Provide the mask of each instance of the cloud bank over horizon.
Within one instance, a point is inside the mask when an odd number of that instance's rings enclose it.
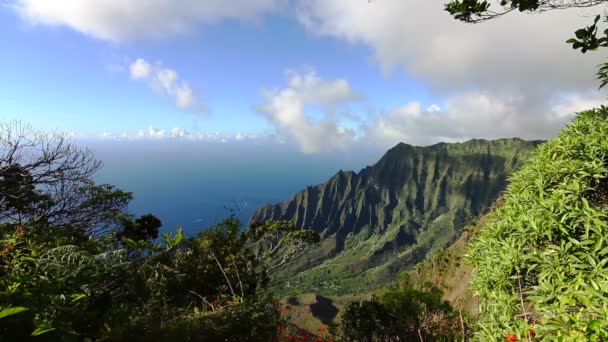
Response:
[[[351,147],[358,141],[388,148],[400,142],[416,145],[428,145],[440,142],[460,142],[475,138],[494,139],[508,137],[519,137],[525,139],[547,139],[554,135],[570,121],[576,112],[601,105],[604,101],[598,94],[590,93],[541,99],[518,91],[505,97],[489,91],[472,90],[452,93],[445,98],[445,109],[434,103],[426,108],[419,102],[410,102],[398,107],[385,109],[377,113],[365,109],[353,110],[352,106],[363,100],[366,96],[353,89],[346,79],[327,80],[310,70],[305,73],[288,72],[285,87],[262,91],[267,103],[256,107],[258,113],[267,118],[280,134],[298,145],[305,153],[315,153],[325,150],[343,150]],[[319,109],[311,106],[320,105]]]
[[[67,27],[97,40],[125,46],[141,40],[167,40],[188,35],[220,22],[264,23],[270,16],[279,14],[317,40],[365,48],[376,71],[386,78],[408,78],[425,88],[438,102],[412,99],[406,93],[400,104],[385,104],[375,98],[370,89],[361,89],[350,74],[331,75],[324,69],[312,67],[286,70],[281,85],[267,84],[264,78],[252,92],[262,92],[257,103],[248,103],[251,109],[241,115],[266,120],[268,131],[233,133],[218,132],[206,133],[176,125],[163,127],[153,122],[141,122],[141,130],[129,132],[100,132],[94,137],[105,139],[153,139],[237,141],[245,139],[293,144],[306,154],[350,150],[363,143],[387,148],[401,142],[417,145],[462,141],[474,138],[520,137],[526,139],[544,139],[552,137],[579,111],[605,104],[605,94],[597,91],[594,77],[597,65],[605,61],[602,53],[581,54],[565,43],[577,29],[589,25],[593,15],[605,8],[601,6],[578,10],[551,11],[538,15],[515,13],[478,25],[465,24],[454,19],[442,8],[445,1],[409,0],[356,1],[352,0],[286,0],[184,1],[144,0],[123,1],[69,0],[55,2],[44,0],[15,0],[8,3],[25,21],[34,25]],[[212,106],[202,101],[192,84],[179,75],[176,68],[165,66],[153,56],[131,60],[127,68],[131,79],[145,83],[158,94],[171,100],[178,110],[205,115]],[[295,65],[276,65],[277,72]]]

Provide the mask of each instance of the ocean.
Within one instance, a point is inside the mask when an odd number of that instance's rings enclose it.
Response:
[[[129,211],[136,215],[151,213],[160,218],[163,223],[162,232],[173,231],[180,225],[187,234],[191,235],[229,216],[233,212],[246,224],[254,210],[266,203],[274,203],[289,199],[292,195],[308,186],[324,182],[340,170],[358,170],[376,162],[382,154],[381,150],[370,148],[353,149],[356,153],[339,152],[315,154],[303,154],[292,146],[277,144],[271,146],[247,142],[222,143],[175,141],[99,141],[86,144],[94,150],[96,157],[105,164],[96,177],[96,182],[115,185],[134,194],[134,199],[129,206]]]

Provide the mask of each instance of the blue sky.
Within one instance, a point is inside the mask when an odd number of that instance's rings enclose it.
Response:
[[[589,21],[573,12],[536,16],[515,15],[495,23],[471,26],[456,22],[441,9],[441,2],[388,0],[373,2],[350,0],[273,0],[197,1],[186,0],[174,3],[158,0],[120,2],[115,0],[14,0],[0,4],[1,90],[0,119],[20,119],[42,129],[59,129],[87,139],[258,139],[266,144],[292,143],[306,153],[351,149],[362,143],[388,147],[402,141],[421,145],[443,141],[520,136],[526,138],[546,138],[556,133],[572,116],[575,111],[602,103],[603,95],[594,90],[593,69],[604,56],[579,56],[563,43],[575,28]]]

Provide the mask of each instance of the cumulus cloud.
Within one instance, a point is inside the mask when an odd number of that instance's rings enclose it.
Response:
[[[174,137],[187,137],[188,135],[188,133],[184,128],[176,127],[171,130],[171,136]]]
[[[150,126],[148,129],[148,136],[154,138],[164,138],[165,136],[165,130],[163,129],[158,129],[154,127]]]
[[[356,135],[355,131],[340,124],[340,114],[334,109],[362,99],[361,95],[353,91],[347,81],[343,79],[326,80],[320,77],[312,70],[301,72],[290,70],[287,73],[287,85],[280,88],[262,91],[266,102],[256,107],[257,111],[266,117],[276,128],[279,133],[298,144],[304,153],[315,153],[324,150],[329,150],[343,148],[350,145],[354,140]],[[313,106],[319,106],[321,113],[321,118],[316,118],[310,112]]]
[[[437,104],[433,104],[429,106],[426,110],[428,112],[437,112],[441,111],[441,109]]]
[[[197,95],[188,81],[182,80],[176,71],[170,68],[163,67],[161,63],[152,64],[141,58],[139,58],[130,64],[129,69],[131,78],[135,80],[142,80],[147,81],[150,86],[160,94],[173,99],[176,107],[181,110],[202,114],[207,112],[206,107],[202,101]]]
[[[570,91],[596,86],[593,76],[595,68],[604,58],[603,54],[591,53],[584,55],[570,48],[564,41],[573,36],[574,29],[589,25],[592,21],[592,14],[600,13],[604,6],[581,10],[568,10],[548,12],[538,15],[515,13],[478,25],[466,24],[453,19],[442,7],[448,1],[408,0],[385,0],[372,2],[344,0],[300,0],[297,11],[300,22],[309,30],[317,34],[339,38],[354,43],[362,43],[372,48],[374,59],[387,71],[396,68],[424,77],[435,89],[448,90],[476,87],[486,90],[499,90],[519,88]]]
[[[442,107],[436,104],[426,105],[413,101],[398,107],[363,114],[364,120],[352,121],[350,116],[334,114],[343,112],[350,113],[349,108],[353,102],[361,100],[362,96],[352,89],[347,80],[325,80],[312,71],[304,73],[289,72],[285,87],[263,92],[267,103],[257,107],[258,112],[268,118],[278,132],[288,140],[299,145],[303,152],[312,153],[352,147],[360,143],[386,148],[401,142],[417,145],[428,145],[440,142],[458,142],[476,138],[494,139],[508,137],[519,137],[525,139],[546,139],[553,136],[570,121],[576,112],[601,105],[604,101],[601,95],[596,92],[585,92],[561,93],[553,96],[551,92],[540,92],[532,93],[519,91],[497,94],[491,91],[471,90],[456,91],[447,96]],[[323,104],[315,111],[322,111],[321,115],[315,112],[314,104]]]
[[[160,38],[186,34],[194,30],[198,25],[228,19],[232,19],[252,21],[267,13],[271,12],[280,7],[284,0],[234,0],[230,1],[220,0],[182,0],[178,1],[156,0],[66,0],[59,1],[39,0],[10,0],[9,4],[24,18],[33,24],[56,25],[66,26],[95,38],[117,42],[137,39]]]
[[[546,105],[541,101],[524,96],[497,96],[490,93],[472,91],[453,94],[446,99],[445,110],[438,110],[438,107],[431,106],[424,111],[418,102],[409,103],[401,107],[390,110],[380,115],[361,127],[367,140],[383,146],[391,146],[401,141],[417,145],[426,145],[442,142],[455,142],[478,138],[494,139],[508,137],[519,137],[525,139],[545,139],[553,136],[570,121],[576,112],[598,106],[603,103],[602,97],[592,93],[585,96],[573,95],[555,99],[553,105]]]
[[[526,138],[549,138],[570,120],[574,112],[600,105],[603,96],[595,90],[597,85],[594,75],[597,65],[604,61],[604,54],[591,52],[583,55],[565,43],[575,30],[590,24],[594,15],[606,7],[598,7],[548,12],[538,15],[515,13],[478,25],[465,24],[452,18],[442,7],[448,1],[408,0],[385,0],[372,2],[344,0],[297,0],[297,18],[312,33],[370,47],[375,62],[387,73],[406,72],[427,84],[434,95],[445,99],[445,106],[432,105],[424,109],[421,103],[413,102],[375,115],[358,128],[366,140],[389,146],[400,141],[422,145],[443,141],[460,141],[472,138],[496,138],[510,136]]]
[[[150,76],[151,72],[151,65],[143,59],[139,57],[136,61],[131,64],[129,68],[131,76],[134,79],[148,78]]]

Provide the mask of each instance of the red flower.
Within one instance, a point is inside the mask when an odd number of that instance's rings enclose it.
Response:
[[[280,331],[284,330],[286,328],[285,325],[281,324],[277,326],[277,329]]]
[[[536,335],[534,330],[530,329],[528,331],[528,336],[529,334],[530,338],[535,338]]]
[[[511,333],[507,333],[506,338],[508,342],[517,342],[518,340],[516,336]]]

